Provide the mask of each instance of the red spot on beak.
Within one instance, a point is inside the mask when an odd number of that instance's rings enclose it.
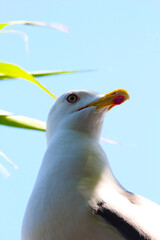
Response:
[[[115,105],[118,105],[122,103],[122,101],[123,103],[125,99],[124,96],[120,95],[116,97],[115,97],[113,101],[114,106]]]

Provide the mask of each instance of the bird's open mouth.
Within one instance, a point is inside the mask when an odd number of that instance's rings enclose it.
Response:
[[[97,100],[94,101],[83,107],[77,110],[79,111],[86,108],[93,106],[95,106],[97,110],[98,109],[104,108],[108,107],[108,111],[109,110],[114,107],[114,106],[119,105],[128,99],[129,99],[129,95],[127,91],[124,89],[119,89],[115,90],[111,92],[106,94],[102,97]]]

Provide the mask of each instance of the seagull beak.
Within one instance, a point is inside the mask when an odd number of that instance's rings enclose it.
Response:
[[[111,92],[106,94],[101,98],[95,101],[94,101],[87,105],[87,107],[94,106],[96,106],[96,109],[99,109],[108,107],[108,111],[109,110],[113,107],[117,105],[119,105],[128,99],[129,99],[129,95],[127,91],[124,89],[119,89],[115,90]]]

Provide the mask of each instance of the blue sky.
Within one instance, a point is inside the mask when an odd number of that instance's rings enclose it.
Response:
[[[1,2],[1,22],[16,20],[41,21],[48,22],[60,22],[70,27],[70,33],[64,33],[54,30],[45,28],[22,26],[11,26],[7,29],[14,29],[25,32],[29,37],[29,53],[26,53],[23,38],[16,34],[0,34],[0,61],[14,63],[29,71],[44,70],[62,70],[93,69],[97,71],[49,77],[38,80],[57,96],[71,89],[85,89],[103,93],[119,88],[125,88],[130,93],[130,100],[110,111],[106,116],[102,136],[116,141],[125,143],[128,145],[116,145],[101,143],[109,159],[113,172],[122,185],[128,190],[144,196],[160,204],[160,178],[159,174],[160,164],[159,136],[160,132],[159,124],[160,120],[159,103],[160,74],[159,70],[160,54],[160,1],[129,0],[99,0],[63,1],[65,0],[27,1],[11,0]],[[21,224],[27,202],[34,184],[46,147],[45,133],[41,132],[10,128],[0,126],[1,145],[0,150],[19,166],[19,170],[15,170],[0,157],[0,162],[10,171],[11,176],[6,179],[0,175],[0,186],[1,190],[0,209],[1,214],[0,223],[0,235],[2,240],[20,240],[20,234]],[[55,101],[39,88],[24,80],[9,80],[0,82],[0,109],[46,121],[49,110]]]

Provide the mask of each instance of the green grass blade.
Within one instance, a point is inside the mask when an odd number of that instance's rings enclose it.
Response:
[[[54,98],[57,99],[54,95],[41,84],[30,74],[28,73],[18,66],[13,64],[0,62],[0,76],[2,77],[6,77],[6,76],[10,78],[20,78],[28,80],[35,84],[41,88]]]
[[[0,24],[0,30],[9,25],[12,25],[9,23],[4,23]]]
[[[6,75],[0,75],[0,80],[11,79],[12,79],[14,78]]]
[[[0,124],[3,125],[14,127],[28,129],[44,131],[46,130],[46,123],[42,121],[41,121],[31,118],[19,115],[14,115],[14,114],[3,111],[0,111]]]
[[[0,26],[0,30],[7,26],[12,25],[18,24],[29,25],[35,26],[46,27],[52,28],[63,32],[69,32],[69,28],[68,27],[63,25],[59,23],[52,23],[48,24],[43,22],[38,22],[22,21],[13,21],[11,22],[5,23],[1,23]]]
[[[71,70],[69,71],[53,71],[39,72],[30,72],[31,75],[35,77],[41,77],[53,75],[63,74],[74,73],[78,73],[84,71],[82,70],[83,71],[79,70]]]
[[[78,73],[92,71],[94,70],[74,70],[64,71],[60,70],[62,71],[44,71],[30,72],[28,73],[34,77],[42,77],[54,75],[63,74],[67,74]],[[8,79],[12,78],[14,78],[6,75],[5,76],[0,74],[0,80]]]

